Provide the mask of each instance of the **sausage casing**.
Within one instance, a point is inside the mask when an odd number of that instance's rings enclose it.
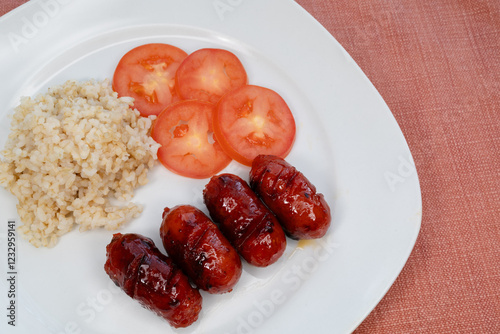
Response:
[[[181,205],[171,209],[165,208],[163,215],[163,219],[160,229],[160,233],[164,247],[171,258],[199,288],[212,293],[230,292],[241,276],[242,270],[241,261],[237,252],[213,222],[201,210],[189,205]]]
[[[122,234],[118,233],[113,235],[112,241],[107,246],[107,260],[104,267],[106,272],[117,286],[123,289],[125,293],[137,301],[144,307],[154,312],[165,319],[174,327],[187,327],[196,321],[201,310],[202,298],[198,290],[191,286],[188,279],[172,261],[158,250],[151,239],[137,234]]]
[[[222,174],[211,178],[203,193],[205,203],[214,222],[218,223],[222,232],[246,261],[255,266],[264,267],[276,262],[284,252],[286,245],[286,238],[284,232],[277,219],[257,197],[246,182],[236,175],[228,174]]]
[[[250,173],[250,186],[266,205],[274,212],[285,231],[292,239],[312,239],[319,238],[325,235],[331,223],[331,216],[330,209],[322,194],[316,192],[316,188],[305,176],[284,160],[278,157],[270,155],[259,155],[254,159]]]

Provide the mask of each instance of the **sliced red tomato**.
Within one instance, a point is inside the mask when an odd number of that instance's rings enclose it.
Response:
[[[214,105],[206,102],[191,100],[174,103],[166,108],[155,121],[152,130],[151,135],[154,140],[162,145],[158,151],[158,158],[163,165],[170,170],[183,176],[200,179],[211,177],[226,167],[232,159],[225,154],[219,144],[213,137],[212,125]]]
[[[196,99],[213,103],[217,103],[221,96],[229,91],[247,84],[247,74],[242,64],[236,55],[227,50],[219,49],[201,49],[192,53],[183,61],[176,74],[176,83],[179,95],[183,99]]]
[[[180,49],[174,46],[166,44],[157,43],[155,44],[148,44],[137,47],[131,50],[122,57],[116,68],[113,79],[113,89],[117,92],[119,96],[129,96],[135,98],[134,107],[139,110],[142,116],[157,115],[170,104],[178,100],[175,87],[175,74],[182,61],[187,57],[187,53]]]
[[[260,154],[272,154],[283,158],[290,152],[295,138],[296,128],[294,118],[287,104],[279,94],[272,90],[259,86],[247,85],[225,94],[218,104],[214,116],[214,135],[226,153],[235,160],[250,167],[254,158]]]

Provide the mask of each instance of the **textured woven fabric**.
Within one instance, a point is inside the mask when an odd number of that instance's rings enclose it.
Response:
[[[26,2],[28,2],[24,0],[4,0],[0,1],[0,15],[3,15],[8,12],[22,4]]]
[[[359,327],[355,333],[500,333],[500,56],[500,0],[296,0],[310,13],[341,43],[368,76],[388,104],[404,133],[415,160],[421,184],[423,203],[422,228],[414,250],[401,274],[382,301]],[[0,3],[0,16],[25,1],[5,0]]]

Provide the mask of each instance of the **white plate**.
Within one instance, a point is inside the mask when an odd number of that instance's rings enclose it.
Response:
[[[379,94],[355,63],[330,34],[298,5],[291,0],[228,0],[154,1],[88,0],[84,1],[56,0],[33,0],[0,19],[0,63],[2,67],[0,86],[0,146],[4,145],[9,129],[8,116],[22,95],[33,95],[66,80],[111,77],[118,59],[132,47],[149,42],[171,43],[189,52],[208,46],[229,49],[238,55],[247,69],[250,82],[275,89],[285,98],[295,115],[298,127],[296,143],[287,160],[302,170],[325,196],[333,210],[333,226],[323,240],[301,244],[289,240],[285,255],[277,264],[265,269],[245,267],[242,279],[232,293],[223,295],[204,295],[203,310],[197,323],[178,333],[321,333],[346,333],[354,330],[376,305],[394,281],[408,258],[418,234],[421,218],[421,201],[418,179],[410,152],[395,119]],[[112,237],[108,231],[72,232],[61,239],[54,249],[36,249],[17,236],[17,327],[8,326],[5,315],[8,304],[6,280],[1,280],[1,332],[18,333],[169,333],[175,332],[165,321],[144,309],[113,286],[104,271],[105,247]],[[136,192],[135,201],[146,205],[142,216],[123,228],[121,232],[136,232],[149,236],[161,247],[158,231],[163,207],[189,203],[204,209],[200,193],[207,180],[191,180],[174,175],[158,165],[150,175],[151,183]],[[2,188],[0,192],[1,256],[2,277],[6,276],[6,220],[14,217],[20,225],[15,208],[16,199]],[[249,169],[233,162],[226,170],[247,178]]]

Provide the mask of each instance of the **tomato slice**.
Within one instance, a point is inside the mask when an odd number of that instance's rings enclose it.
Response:
[[[230,163],[231,158],[225,154],[219,144],[213,137],[212,125],[214,105],[206,102],[190,100],[173,103],[163,111],[154,122],[151,135],[154,140],[162,145],[158,151],[158,159],[168,169],[180,175],[193,178],[201,179],[210,177],[222,170]]]
[[[274,155],[284,158],[290,152],[295,138],[296,128],[294,118],[287,104],[279,94],[272,90],[259,86],[247,85],[226,94],[218,103],[214,116],[214,133],[221,146],[228,155],[237,161],[250,167],[254,158],[259,154]]]
[[[242,64],[236,55],[227,50],[219,49],[201,49],[192,53],[183,61],[176,74],[176,83],[179,95],[183,99],[194,99],[216,103],[225,93],[229,91],[247,84],[247,74]]]
[[[157,43],[142,45],[131,50],[124,55],[119,62],[115,70],[113,80],[113,89],[117,92],[119,96],[129,96],[135,98],[134,107],[139,110],[142,116],[157,115],[166,107],[173,102],[179,100],[176,93],[175,84],[175,74],[182,61],[187,57],[187,53],[177,47],[166,44]]]

